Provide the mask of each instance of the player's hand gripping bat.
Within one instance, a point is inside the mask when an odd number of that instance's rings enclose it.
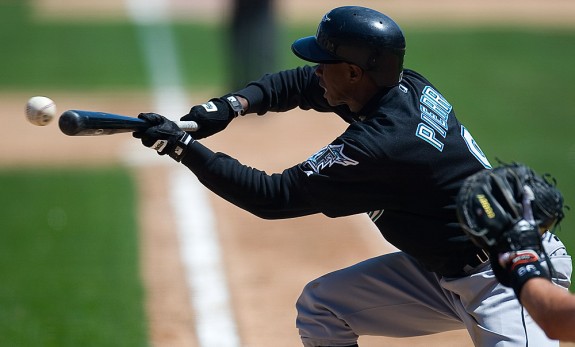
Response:
[[[146,129],[151,125],[143,120],[138,118],[109,113],[80,110],[68,110],[61,114],[59,121],[59,128],[65,134],[71,136],[92,136],[107,135],[126,132],[132,132]],[[198,127],[197,123],[192,121],[174,121],[183,131],[196,131]]]

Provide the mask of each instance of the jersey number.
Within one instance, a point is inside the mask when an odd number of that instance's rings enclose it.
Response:
[[[466,143],[469,150],[484,167],[488,169],[492,168],[487,158],[483,152],[473,138],[469,131],[462,125],[461,128],[461,135]]]

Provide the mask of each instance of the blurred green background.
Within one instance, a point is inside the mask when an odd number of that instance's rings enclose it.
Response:
[[[137,229],[135,215],[135,191],[132,180],[125,170],[119,168],[48,170],[31,170],[5,169],[0,171],[0,278],[0,346],[147,346],[147,333],[143,302],[144,296],[140,280]]]
[[[25,169],[4,168],[0,162],[0,247],[2,284],[0,294],[0,346],[146,346],[146,328],[138,266],[135,195],[130,175],[122,168],[90,170],[33,168]],[[468,127],[492,163],[516,161],[528,164],[540,173],[550,173],[555,177],[568,205],[575,205],[575,140],[571,133],[575,128],[575,99],[571,95],[575,78],[575,30],[537,27],[479,27],[425,26],[421,25],[403,25],[408,45],[405,65],[422,73],[432,81],[454,106],[459,119]],[[148,90],[149,83],[135,27],[127,22],[82,22],[33,21],[28,1],[0,2],[0,67],[0,92],[25,91],[29,89],[89,91]],[[227,93],[229,69],[228,60],[234,56],[227,48],[227,26],[179,22],[173,25],[187,89],[193,92],[207,88]],[[279,27],[277,45],[278,69],[294,67],[303,63],[291,54],[290,45],[295,38],[315,33],[316,23],[307,25]],[[572,213],[567,212],[567,217],[558,233],[572,253],[575,248]],[[79,216],[85,219],[77,221],[68,216]],[[90,186],[84,184],[88,175]]]

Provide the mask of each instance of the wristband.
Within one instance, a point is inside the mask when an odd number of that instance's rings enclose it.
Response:
[[[232,109],[234,113],[234,117],[236,117],[244,114],[244,110],[242,105],[240,101],[233,95],[232,94],[228,94],[223,97],[222,98],[226,100]]]
[[[178,139],[175,144],[174,148],[169,154],[169,156],[178,162],[180,162],[187,152],[187,148],[189,144],[193,143],[195,141],[192,137],[192,136],[187,133],[184,133],[181,138]]]
[[[511,280],[511,286],[520,302],[520,293],[523,286],[530,279],[537,277],[542,277],[549,278],[547,271],[542,266],[538,254],[532,250],[523,250],[525,251],[520,251],[515,254],[510,261],[509,269]]]

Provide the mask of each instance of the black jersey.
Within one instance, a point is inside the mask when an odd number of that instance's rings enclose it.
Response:
[[[288,218],[318,213],[333,217],[368,213],[385,238],[396,247],[418,259],[429,270],[448,276],[458,276],[479,251],[463,233],[458,224],[455,211],[455,197],[464,179],[478,170],[490,168],[488,161],[467,130],[456,118],[452,107],[430,82],[414,71],[405,69],[402,82],[397,86],[381,91],[359,113],[353,113],[345,106],[332,107],[327,104],[314,67],[304,67],[268,75],[235,93],[248,99],[251,113],[264,114],[269,111],[285,111],[297,107],[335,113],[350,124],[346,131],[305,161],[280,173],[270,175],[242,164],[225,154],[212,152],[195,141],[190,147],[190,151],[182,162],[195,172],[204,185],[230,202],[263,218]]]

